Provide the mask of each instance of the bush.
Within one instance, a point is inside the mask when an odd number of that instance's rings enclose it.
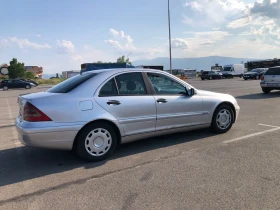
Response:
[[[62,78],[55,78],[53,79],[36,79],[36,82],[40,85],[54,85],[58,84],[66,79]]]
[[[9,79],[8,76],[2,76],[0,79],[0,80],[4,80]]]

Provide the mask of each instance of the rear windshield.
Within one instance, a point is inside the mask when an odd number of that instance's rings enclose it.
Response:
[[[80,74],[70,78],[58,84],[46,91],[46,92],[55,93],[66,93],[71,91],[89,79],[97,75],[96,73],[93,73],[89,74],[84,74],[80,75]]]
[[[280,75],[280,68],[271,68],[267,70],[265,74],[266,75]]]

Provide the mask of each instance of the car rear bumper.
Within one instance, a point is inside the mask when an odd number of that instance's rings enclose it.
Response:
[[[280,83],[260,83],[260,86],[263,88],[280,89]]]
[[[67,150],[71,150],[73,146],[74,140],[78,132],[82,127],[82,125],[64,125],[59,124],[59,126],[47,127],[35,127],[27,126],[23,127],[21,122],[20,121],[18,117],[16,120],[16,126],[18,134],[18,137],[21,143],[27,146],[52,149]],[[29,125],[26,123],[25,121],[25,125]]]

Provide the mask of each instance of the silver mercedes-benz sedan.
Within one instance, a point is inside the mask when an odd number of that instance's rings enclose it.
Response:
[[[210,127],[217,133],[226,133],[236,121],[240,109],[235,98],[230,95],[198,90],[182,80],[168,73],[159,70],[143,69],[107,69],[85,72],[68,79],[44,92],[33,93],[19,96],[18,101],[20,109],[16,122],[17,129],[20,141],[25,145],[52,149],[75,150],[80,157],[86,160],[93,161],[103,160],[112,154],[118,144],[125,143],[149,137]]]

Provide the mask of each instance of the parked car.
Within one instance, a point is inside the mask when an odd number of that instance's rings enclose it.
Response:
[[[214,79],[222,79],[222,74],[220,72],[216,71],[203,71],[201,75],[201,78],[202,80],[207,79],[211,80]]]
[[[270,67],[261,78],[260,87],[261,85],[262,90],[265,94],[269,93],[273,90],[280,90],[280,66],[276,66],[274,67]]]
[[[34,84],[20,80],[16,79],[12,79],[10,80],[4,80],[0,82],[0,88],[2,88],[4,90],[13,89],[22,88],[29,89],[35,86]]]
[[[20,79],[20,80],[31,83],[35,85],[35,87],[39,85],[38,84],[36,81],[28,79]]]
[[[104,160],[113,153],[117,144],[129,142],[150,137],[210,127],[217,133],[226,133],[236,121],[240,109],[235,98],[231,95],[198,90],[175,76],[159,70],[145,69],[127,69],[96,70],[82,73],[66,80],[43,92],[34,93],[18,96],[19,110],[19,115],[16,120],[16,125],[20,141],[26,145],[54,149],[75,150],[80,157],[86,160],[93,161]]]
[[[257,80],[261,78],[267,70],[266,68],[256,68],[258,69],[254,69],[244,74],[243,78],[244,80],[253,79],[257,79]]]

